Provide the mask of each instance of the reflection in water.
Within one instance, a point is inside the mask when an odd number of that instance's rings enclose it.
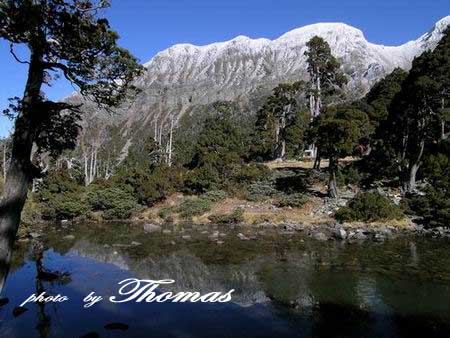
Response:
[[[58,271],[54,272],[46,269],[43,262],[44,256],[44,245],[40,242],[37,241],[33,243],[33,259],[35,260],[36,272],[36,276],[35,280],[36,290],[35,294],[38,295],[44,294],[48,295],[44,287],[44,282],[53,283],[59,283],[63,285],[70,283],[70,277],[68,273],[62,273]],[[37,322],[36,330],[38,333],[40,338],[44,338],[49,337],[51,325],[51,316],[47,314],[45,310],[46,306],[52,306],[44,302],[36,302],[37,310]],[[54,309],[55,315],[57,312],[57,308],[55,305]]]
[[[256,241],[240,241],[234,231],[225,231],[223,246],[210,242],[203,230],[183,229],[193,237],[191,241],[181,240],[181,234],[146,234],[138,228],[126,225],[108,226],[80,226],[73,233],[75,239],[64,239],[58,228],[49,229],[45,244],[48,250],[36,245],[32,251],[26,244],[17,249],[11,276],[5,293],[12,301],[0,310],[1,321],[0,336],[15,337],[60,337],[66,332],[73,332],[73,336],[107,336],[148,337],[150,332],[152,337],[347,337],[446,337],[450,335],[450,257],[444,254],[450,249],[448,241],[406,238],[384,243],[353,244],[336,242],[320,243],[293,235],[289,236],[266,233]],[[173,291],[225,292],[235,288],[232,304],[138,304],[134,303],[114,304],[105,301],[88,310],[83,309],[82,298],[93,291],[106,298],[117,293],[117,282],[130,276],[149,279],[174,279],[177,283],[161,290]],[[65,303],[29,304],[31,310],[14,320],[9,311],[32,293],[66,294],[71,300]]]

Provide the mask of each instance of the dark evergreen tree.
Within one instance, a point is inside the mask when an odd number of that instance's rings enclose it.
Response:
[[[241,129],[234,123],[229,114],[225,113],[221,115],[208,117],[198,138],[191,163],[189,165],[190,173],[187,184],[189,189],[196,192],[204,192],[211,189],[222,188],[231,178],[234,175],[236,168],[243,164],[247,147],[244,136]]]
[[[348,81],[345,75],[341,70],[341,65],[332,54],[329,44],[322,37],[314,36],[307,44],[308,49],[305,53],[308,65],[308,70],[310,77],[310,111],[312,119],[319,116],[323,107],[324,99],[329,97],[341,91],[342,88]]]
[[[80,127],[78,123],[81,117],[80,107],[66,102],[54,102],[46,98],[43,92],[43,85],[49,85],[60,75],[79,88],[80,92],[98,104],[107,107],[118,104],[126,95],[130,88],[130,84],[141,68],[131,54],[117,45],[118,35],[111,29],[107,20],[99,16],[100,11],[109,6],[109,1],[67,0],[5,0],[0,2],[0,37],[9,43],[11,54],[17,61],[28,65],[28,75],[23,97],[16,99],[7,113],[15,116],[15,127],[13,132],[11,157],[2,200],[0,206],[0,271],[2,278],[6,276],[11,258],[12,249],[30,184],[41,172],[35,161],[41,153],[49,153],[55,157],[65,149],[74,147]],[[29,49],[29,60],[21,60],[14,51],[15,45],[22,45]],[[37,150],[31,157],[33,145]]]
[[[304,99],[305,87],[303,82],[297,82],[292,84],[281,84],[274,89],[272,95],[268,97],[264,105],[257,113],[256,130],[254,137],[254,146],[252,151],[258,156],[265,160],[284,160],[288,154],[297,154],[302,147],[303,143],[303,136],[308,124],[304,107],[305,97]]]
[[[404,82],[401,90],[392,103],[389,117],[384,127],[391,147],[395,150],[397,166],[399,173],[403,193],[410,193],[416,190],[416,177],[428,145],[433,143],[445,137],[445,121],[448,81],[450,74],[450,46],[449,42],[450,36],[449,28],[445,34],[443,39],[433,52],[428,51],[415,59],[411,70]]]
[[[341,66],[337,59],[332,54],[329,44],[321,37],[315,35],[307,44],[308,49],[305,53],[308,65],[308,71],[310,76],[309,83],[309,99],[310,115],[311,119],[317,118],[320,114],[323,108],[334,96],[343,94],[342,89],[349,80],[341,70]],[[310,150],[312,157],[317,157],[315,167],[320,166],[320,152],[314,144],[310,146]]]
[[[321,150],[321,155],[329,159],[329,180],[328,189],[329,197],[334,198],[338,197],[337,181],[337,177],[339,166],[339,159],[353,154],[357,146],[361,143],[362,139],[371,133],[371,128],[367,114],[357,109],[350,107],[333,107],[326,110],[317,118],[313,121],[311,134],[315,143]]]
[[[395,96],[401,91],[402,85],[408,74],[409,73],[400,68],[396,68],[393,72],[375,84],[366,96],[364,100],[369,106],[367,112],[372,124],[377,127],[386,120],[389,114],[389,108]]]

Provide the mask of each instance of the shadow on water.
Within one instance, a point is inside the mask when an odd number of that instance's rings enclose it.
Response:
[[[344,338],[361,337],[450,337],[450,259],[447,253],[450,248],[449,241],[418,238],[401,238],[383,243],[364,243],[318,242],[295,235],[282,235],[254,230],[259,240],[243,241],[238,239],[236,230],[218,228],[225,244],[219,245],[208,238],[212,229],[173,226],[170,232],[147,234],[140,227],[125,224],[109,225],[80,225],[73,229],[49,228],[41,244],[22,243],[16,251],[5,295],[10,301],[0,306],[0,337],[63,337],[69,332],[71,337],[162,337],[340,337]],[[174,279],[177,283],[159,290],[166,291],[226,292],[235,288],[232,302],[224,304],[175,303],[137,303],[115,304],[108,302],[108,296],[117,295],[117,282],[130,277],[150,279]],[[69,301],[60,303],[30,303],[24,306],[29,310],[15,317],[11,311],[32,294],[43,292],[50,295],[60,294],[69,297]],[[91,292],[104,296],[103,301],[88,309],[83,309],[83,298]]]

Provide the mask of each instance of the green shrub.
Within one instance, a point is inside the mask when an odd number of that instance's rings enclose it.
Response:
[[[279,200],[276,205],[281,208],[288,207],[296,208],[300,208],[304,206],[308,201],[309,200],[307,196],[303,194],[297,193],[298,194],[283,195]]]
[[[72,178],[66,170],[50,171],[47,176],[38,184],[35,196],[40,208],[43,220],[59,220],[76,218],[84,215],[89,212],[89,208],[86,202],[85,195],[85,188],[79,184],[76,180]]]
[[[412,196],[407,199],[406,204],[410,211],[421,218],[420,222],[424,224],[427,227],[450,227],[450,191],[443,191],[440,187],[430,186],[424,190],[425,196]]]
[[[181,187],[183,178],[183,172],[175,167],[169,167],[165,165],[159,165],[151,168],[147,168],[138,166],[127,170],[122,169],[114,180],[113,185],[118,186],[122,186],[131,187],[139,203],[143,205],[151,206],[165,199],[169,195]]]
[[[73,219],[85,215],[89,212],[89,208],[83,196],[81,196],[75,193],[67,192],[55,194],[44,203],[42,203],[42,218],[45,220],[56,220]]]
[[[229,225],[238,224],[244,222],[244,217],[243,219],[244,211],[244,210],[240,208],[236,208],[231,214],[219,215],[212,215],[207,218],[213,223],[219,225]]]
[[[36,194],[32,193],[30,193],[28,198],[25,203],[21,217],[21,222],[25,224],[30,225],[36,224],[42,221],[42,205],[38,202],[36,198]]]
[[[103,211],[103,217],[106,219],[125,219],[130,217],[138,208],[138,204],[137,199],[133,196],[131,192],[118,187],[108,187],[104,188],[93,185],[87,195],[88,202],[92,210],[97,211]]]
[[[194,217],[192,216],[197,216],[202,215],[209,211],[211,208],[211,202],[207,200],[203,199],[190,199],[182,202],[178,208],[177,207],[177,212],[179,213],[182,218],[188,219]]]
[[[268,179],[270,171],[265,165],[259,164],[242,164],[244,165],[237,166],[233,175],[233,182],[241,186],[244,185],[248,185],[260,181]]]
[[[288,172],[279,173],[273,178],[275,182],[275,188],[279,191],[288,194],[292,194],[306,191],[310,183],[309,177],[307,176],[290,171],[286,171]]]
[[[158,214],[159,217],[165,221],[169,221],[171,219],[172,215],[175,211],[175,208],[171,206],[167,207],[165,207],[160,210]]]
[[[344,207],[338,210],[335,215],[336,219],[340,222],[347,221],[363,221],[367,222],[392,220],[396,219],[400,219],[403,217],[403,213],[400,207],[396,205],[388,198],[376,192],[366,192],[357,194],[349,203],[347,207]]]
[[[258,182],[250,185],[247,190],[247,197],[246,195],[247,200],[255,202],[267,200],[267,199],[275,196],[279,194],[277,190],[274,186],[272,182],[266,182]]]
[[[227,198],[228,197],[228,193],[226,191],[220,190],[213,190],[205,193],[200,197],[207,200],[208,200],[212,202],[218,202],[223,200]]]
[[[348,166],[343,167],[339,172],[337,179],[339,187],[340,186],[350,185],[354,185],[356,186],[360,184],[363,179],[363,175],[360,172],[356,167],[352,165],[348,165]]]
[[[223,177],[221,180],[219,173],[213,166],[209,165],[205,165],[201,167],[188,172],[184,183],[184,187],[187,192],[200,193],[204,193],[208,191],[217,190],[224,188],[224,184]]]
[[[420,196],[411,196],[406,200],[406,204],[413,213],[421,218],[419,221],[427,227],[450,227],[450,140],[446,140],[435,146],[437,149],[430,149],[430,154],[424,158],[422,169],[422,173],[429,185],[424,189],[424,195]]]

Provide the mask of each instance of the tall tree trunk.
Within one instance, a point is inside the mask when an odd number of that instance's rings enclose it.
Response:
[[[6,140],[5,140],[3,152],[3,181],[4,185],[6,183],[7,167],[7,162],[6,157],[7,147]]]
[[[172,155],[173,141],[173,137],[174,119],[172,115],[171,121],[169,137],[168,150],[168,166],[171,167],[172,165]]]
[[[281,160],[280,157],[280,140],[281,128],[279,119],[277,117],[276,121],[275,132],[275,147],[274,156],[274,160],[278,161]]]
[[[87,186],[89,185],[89,181],[88,164],[88,156],[86,150],[84,153],[84,166],[85,182],[85,186]]]
[[[441,119],[441,140],[445,140],[446,139],[445,126],[445,120],[443,116]],[[441,107],[442,113],[445,109],[445,100],[443,97],[441,100]]]
[[[316,148],[315,152],[316,156],[315,157],[315,161],[313,167],[313,169],[319,170],[320,169],[321,161],[321,157],[320,152],[318,148]]]
[[[338,161],[337,157],[332,156],[329,160],[329,179],[328,190],[328,194],[330,198],[337,198],[338,196],[337,181]]]
[[[420,167],[424,151],[425,145],[425,140],[421,140],[419,147],[419,151],[415,159],[410,160],[407,169],[406,175],[403,175],[403,180],[402,185],[403,189],[403,193],[413,193],[416,189],[417,186],[416,181],[417,174]]]
[[[13,248],[21,217],[22,210],[26,200],[28,191],[32,182],[33,178],[36,173],[31,162],[31,156],[33,144],[33,133],[36,127],[38,115],[46,112],[35,112],[40,99],[40,92],[44,76],[44,70],[42,67],[42,54],[33,50],[31,54],[27,82],[22,102],[22,108],[16,119],[14,131],[12,138],[12,146],[10,162],[7,173],[3,195],[0,204],[0,291],[2,290],[9,270]]]

